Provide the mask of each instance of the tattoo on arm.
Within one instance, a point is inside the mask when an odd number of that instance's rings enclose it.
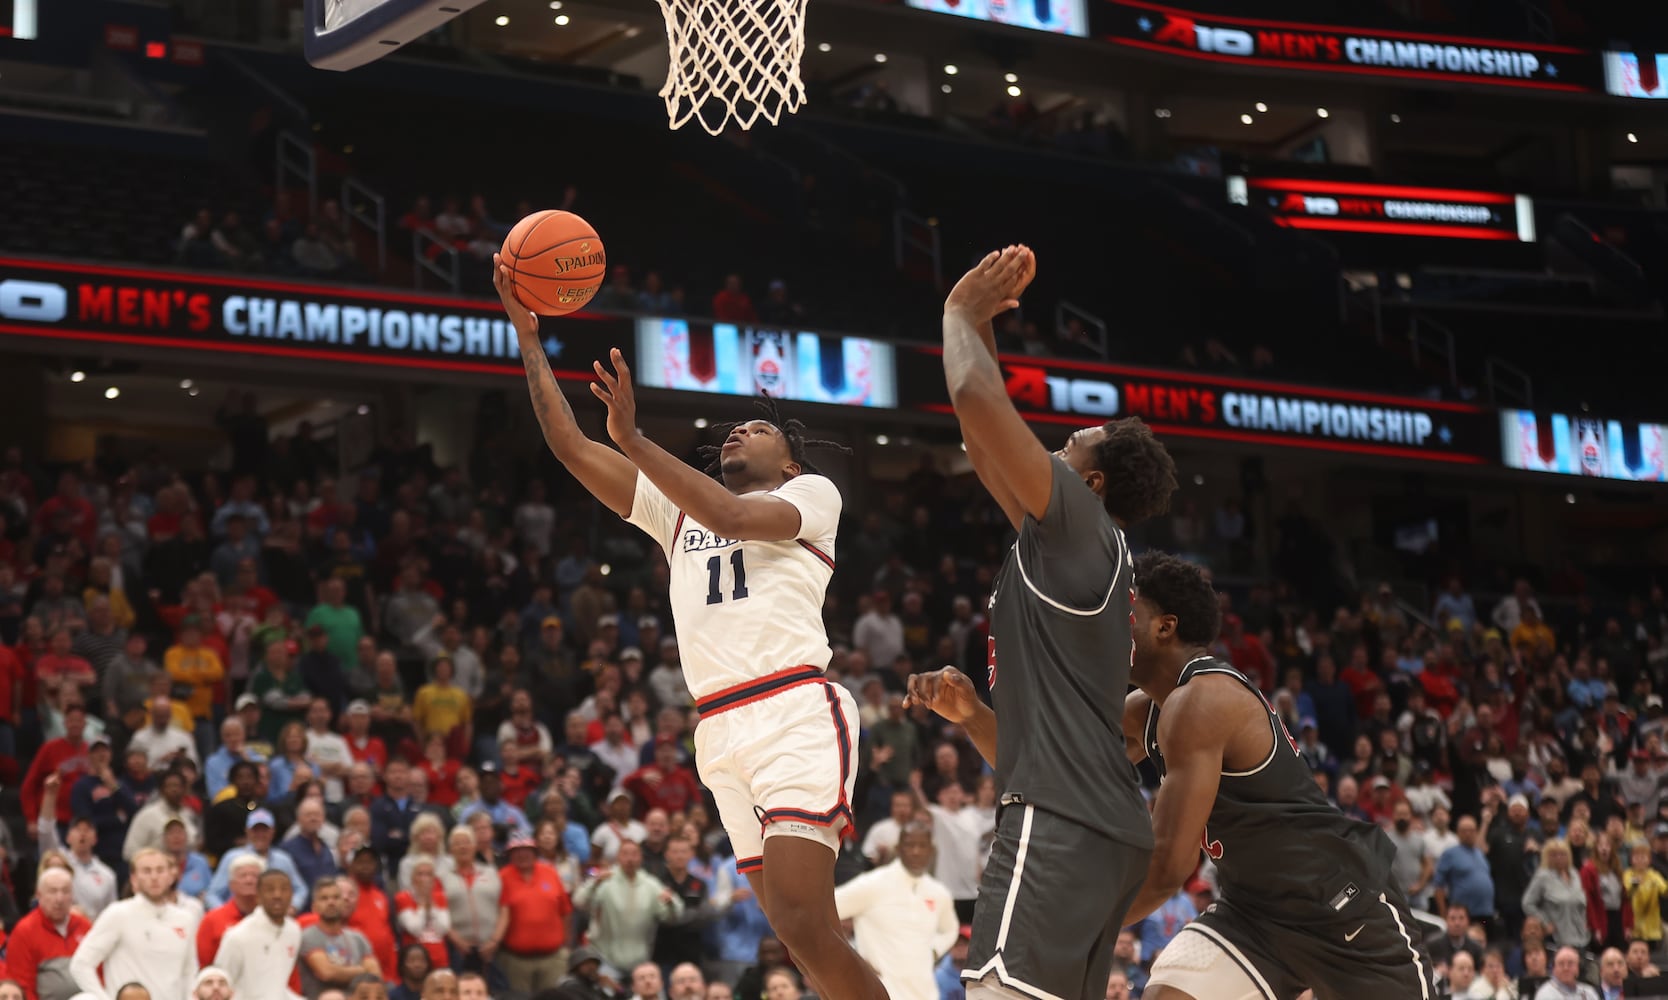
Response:
[[[564,429],[551,412],[549,397],[553,393],[560,406],[561,415],[570,425],[575,424],[575,416],[564,394],[556,384],[554,376],[542,349],[536,347],[532,350],[524,350],[523,355],[533,409],[547,439],[554,437],[557,432]]]

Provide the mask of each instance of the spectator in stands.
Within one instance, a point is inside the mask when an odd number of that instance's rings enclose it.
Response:
[[[652,270],[645,273],[641,288],[637,291],[635,303],[630,307],[638,311],[660,316],[675,316],[682,312],[681,302],[677,293],[668,291],[664,288],[660,274]]]
[[[408,986],[419,981],[430,969],[446,967],[450,962],[447,942],[450,929],[450,913],[444,892],[440,885],[434,862],[423,856],[411,868],[411,889],[397,893],[395,900],[396,918],[406,944],[401,956],[400,973],[402,982]],[[421,961],[413,962],[412,949],[416,950]]]
[[[498,961],[510,990],[529,995],[558,985],[568,965],[567,930],[573,907],[558,872],[538,859],[537,846],[531,837],[519,836],[511,838],[508,848],[509,865],[500,871],[506,932]]]
[[[299,868],[288,853],[274,848],[275,822],[272,812],[262,807],[247,814],[245,822],[245,844],[229,849],[222,857],[204,898],[205,905],[211,907],[223,905],[229,896],[232,863],[241,857],[252,856],[263,862],[263,870],[281,871],[288,876],[293,893],[292,906],[298,912],[304,908],[307,897],[307,883],[302,879]]]
[[[1432,617],[1440,628],[1448,630],[1451,622],[1458,620],[1461,631],[1468,634],[1472,631],[1477,621],[1475,606],[1470,594],[1466,592],[1461,578],[1457,575],[1449,577],[1445,590],[1437,598],[1433,606]]]
[[[263,221],[257,243],[256,253],[266,273],[279,275],[293,274],[297,269],[297,261],[291,250],[296,238],[286,231],[282,221],[270,217]]]
[[[209,806],[206,811],[203,824],[204,850],[209,856],[220,857],[244,840],[248,819],[259,811],[266,790],[261,783],[259,765],[249,761],[239,761],[230,771],[230,795]]]
[[[601,971],[602,957],[593,947],[582,947],[574,950],[569,958],[568,975],[554,992],[541,995],[553,1000],[614,1000],[616,994],[612,986],[612,979],[605,985]],[[423,1000],[432,1000],[426,996]]]
[[[197,745],[188,734],[173,725],[173,701],[163,695],[158,695],[150,700],[150,721],[128,741],[128,748],[145,752],[145,760],[154,772],[172,767],[177,760],[197,760]]]
[[[748,323],[757,321],[758,317],[753,303],[744,288],[741,276],[737,274],[730,274],[725,278],[724,287],[713,296],[711,306],[713,318],[721,322]]]
[[[380,887],[381,873],[380,855],[369,844],[361,843],[353,852],[342,880],[348,907],[348,925],[365,936],[380,967],[395,970],[398,962],[397,947],[393,929],[394,908],[388,896]]]
[[[466,241],[473,231],[473,224],[470,218],[463,213],[457,198],[448,196],[443,202],[442,210],[434,216],[432,225],[435,231],[443,238],[451,242]]]
[[[301,932],[298,954],[302,994],[310,1000],[317,1000],[327,987],[345,987],[361,974],[382,975],[370,945],[363,935],[346,925],[347,913],[342,885],[335,876],[320,879],[312,888],[312,907],[319,920]]]
[[[422,233],[438,236],[434,225],[435,219],[430,198],[426,195],[421,195],[414,199],[412,206],[398,221],[399,227],[413,233]]]
[[[148,642],[144,633],[132,632],[125,639],[122,650],[107,663],[103,676],[102,689],[106,718],[112,723],[120,723],[130,731],[144,724],[144,703],[149,694],[151,679],[163,673],[161,667],[147,655]],[[0,729],[6,728],[6,724],[0,723]],[[4,746],[0,744],[0,752],[4,752]]]
[[[1513,592],[1502,597],[1491,612],[1491,620],[1496,628],[1505,636],[1510,636],[1521,622],[1524,607],[1533,606],[1539,615],[1540,607],[1528,580],[1519,577],[1514,583]]]
[[[483,971],[494,968],[492,962],[503,942],[505,911],[501,908],[502,880],[494,867],[480,863],[476,857],[479,847],[491,851],[490,842],[482,846],[467,826],[460,825],[451,831],[449,838],[450,863],[442,874],[442,885],[448,905],[451,927],[449,941],[452,947],[452,967],[472,971]]]
[[[164,668],[192,715],[196,747],[190,758],[194,763],[208,755],[208,748],[213,746],[213,716],[216,686],[225,678],[225,667],[218,653],[204,642],[204,622],[194,615],[188,615],[181,624],[178,642],[167,650],[164,659]],[[156,720],[153,705],[153,725]]]
[[[634,770],[621,780],[621,787],[632,793],[643,811],[659,808],[669,813],[683,812],[701,800],[701,792],[692,770],[682,765],[682,752],[675,741],[660,739],[654,745],[654,763]]]
[[[1628,974],[1626,959],[1620,950],[1612,947],[1604,949],[1599,960],[1599,979],[1598,988],[1601,1000],[1621,1000]]]
[[[345,779],[351,769],[353,758],[346,742],[341,735],[330,728],[333,708],[325,698],[314,698],[308,708],[305,759],[312,771],[323,783],[325,801],[332,805],[342,802],[346,794]]]
[[[633,285],[630,268],[624,264],[615,264],[610,268],[608,280],[593,298],[593,304],[602,309],[628,311],[637,309],[638,291]]]
[[[419,735],[424,738],[438,737],[453,755],[462,758],[472,741],[472,703],[467,693],[453,683],[454,665],[450,656],[442,651],[431,663],[431,681],[417,690],[412,709],[413,723]]]
[[[891,594],[885,590],[877,590],[870,596],[870,608],[858,616],[853,627],[852,638],[854,647],[864,653],[872,664],[891,664],[904,652],[904,631],[902,621],[892,610]]]
[[[199,817],[187,802],[189,787],[184,771],[176,766],[162,773],[158,779],[157,791],[136,814],[127,834],[123,848],[123,858],[131,863],[140,851],[164,848],[164,836],[168,823],[176,821],[184,825],[187,844],[196,844],[198,837]]]
[[[342,269],[342,260],[335,247],[325,239],[319,226],[315,223],[309,223],[301,235],[294,239],[287,249],[287,256],[302,273],[315,277],[332,277]]]
[[[1534,916],[1550,929],[1552,937],[1560,944],[1585,949],[1590,937],[1587,918],[1587,900],[1578,875],[1574,868],[1569,843],[1560,839],[1553,839],[1543,845],[1540,852],[1540,865],[1529,882],[1521,901],[1521,910],[1527,916]]]
[[[801,305],[790,298],[786,282],[779,278],[770,281],[765,299],[760,303],[757,310],[759,321],[769,324],[786,326],[803,322],[805,313]]]
[[[628,970],[649,959],[655,934],[660,921],[683,913],[683,902],[671,889],[642,869],[643,851],[637,842],[627,839],[617,848],[617,864],[604,870],[581,886],[574,900],[575,905],[591,914],[594,945],[612,970]]]
[[[18,983],[26,1000],[66,1000],[80,991],[70,972],[70,961],[93,924],[76,907],[71,874],[63,869],[48,868],[41,871],[36,881],[35,896],[37,904],[13,928],[6,945],[7,974]]]
[[[255,239],[242,224],[241,216],[235,211],[228,210],[214,228],[210,238],[214,248],[225,265],[240,270],[251,270],[259,267],[261,263]]]
[[[265,763],[265,755],[248,747],[244,725],[240,717],[232,716],[225,719],[220,725],[220,745],[204,764],[205,787],[211,800],[219,799],[220,793],[231,783],[231,772],[238,763]]]
[[[347,603],[347,585],[341,578],[333,577],[323,582],[320,591],[322,600],[308,614],[304,623],[311,639],[314,627],[321,628],[328,637],[328,648],[340,664],[353,663],[356,658],[358,640],[365,632],[363,620],[358,609]]]
[[[1581,957],[1579,950],[1573,947],[1558,948],[1551,970],[1551,978],[1541,986],[1534,996],[1534,1000],[1598,1000],[1598,994],[1592,986],[1579,980]]]
[[[292,859],[305,887],[311,888],[326,878],[334,879],[340,871],[330,847],[322,838],[321,833],[325,825],[325,809],[322,796],[315,794],[303,798],[295,808],[295,833],[279,845],[279,849]]]
[[[257,698],[260,712],[257,737],[276,745],[275,761],[287,752],[282,735],[290,726],[302,724],[314,699],[306,687],[299,671],[294,669],[291,644],[286,641],[274,641],[265,647],[261,666],[256,669],[249,682],[249,694]],[[275,791],[280,794],[288,791],[288,784],[275,782]]]
[[[221,265],[221,257],[212,240],[214,228],[212,212],[206,207],[198,210],[190,221],[183,226],[177,245],[177,260],[184,266],[197,268],[214,268]]]

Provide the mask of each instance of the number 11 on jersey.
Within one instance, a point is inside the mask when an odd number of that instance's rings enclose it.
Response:
[[[738,547],[731,554],[729,559],[733,581],[731,599],[738,601],[749,597],[746,581],[744,550]],[[715,554],[706,562],[709,575],[709,588],[706,603],[712,605],[722,603],[724,599],[721,583],[723,564],[723,557]]]

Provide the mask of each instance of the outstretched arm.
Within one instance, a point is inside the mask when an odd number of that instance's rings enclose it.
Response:
[[[944,368],[949,395],[977,474],[1017,529],[1026,513],[1039,520],[1045,513],[1053,486],[1049,455],[1012,404],[996,356],[991,321],[997,314],[1018,306],[1018,298],[1035,274],[1035,259],[1027,247],[1009,247],[987,256],[959,281],[946,300],[943,320]]]
[[[1222,723],[1231,716],[1233,691],[1212,690],[1217,686],[1197,682],[1175,692],[1168,699],[1159,718],[1158,739],[1164,754],[1166,773],[1153,813],[1154,850],[1146,879],[1125,919],[1130,925],[1152,914],[1179,890],[1198,865],[1201,844],[1218,789],[1226,738],[1233,728]]]
[[[614,373],[610,374],[600,361],[593,364],[599,381],[591,383],[592,392],[608,406],[608,432],[630,462],[660,490],[673,505],[716,534],[729,539],[772,541],[791,540],[799,536],[802,521],[798,506],[771,495],[735,495],[717,481],[673,455],[643,435],[636,425],[634,388],[629,367],[617,347],[609,354]]]
[[[539,338],[539,317],[515,298],[509,268],[494,254],[494,282],[505,310],[515,328],[527,377],[532,406],[550,450],[590,493],[621,517],[629,516],[633,506],[638,470],[629,459],[603,444],[587,438],[577,425],[572,409],[556,381]]]
[[[904,705],[921,704],[965,730],[984,760],[994,769],[997,757],[997,726],[994,711],[978,698],[968,677],[951,666],[936,671],[911,675],[908,679],[908,690]]]

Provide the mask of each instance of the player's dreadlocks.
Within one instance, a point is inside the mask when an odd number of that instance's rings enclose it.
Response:
[[[1174,462],[1162,443],[1155,438],[1150,428],[1138,416],[1112,420],[1104,425],[1105,436],[1095,447],[1095,465],[1105,475],[1107,484],[1103,499],[1104,505],[1109,514],[1127,526],[1166,512],[1171,495],[1177,488]]]
[[[1210,581],[1199,567],[1174,556],[1150,550],[1135,559],[1134,568],[1137,589],[1141,597],[1151,601],[1163,613],[1177,616],[1176,634],[1182,641],[1195,646],[1207,645],[1215,640],[1220,630],[1220,608],[1215,589]]]
[[[788,445],[792,461],[799,465],[803,473],[817,474],[818,470],[807,458],[807,451],[811,449],[831,450],[844,454],[851,454],[851,449],[836,442],[805,438],[805,424],[796,419],[783,419],[776,399],[762,390],[755,404],[765,419],[780,431]],[[721,476],[722,449],[720,445],[702,445],[698,451],[699,456],[711,459],[704,472],[716,478]],[[727,438],[731,431],[747,421],[737,421],[716,426],[721,441]]]

